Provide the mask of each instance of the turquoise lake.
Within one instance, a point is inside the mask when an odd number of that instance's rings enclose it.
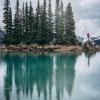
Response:
[[[0,100],[100,100],[100,53],[88,54],[83,53],[79,54],[73,53],[67,53],[65,54],[57,53],[39,54],[27,53],[0,53]]]

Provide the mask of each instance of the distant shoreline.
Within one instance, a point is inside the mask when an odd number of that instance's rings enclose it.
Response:
[[[65,45],[46,45],[42,46],[36,45],[8,45],[10,46],[1,45],[0,47],[0,51],[3,52],[32,52],[36,53],[43,52],[62,52],[60,53],[69,52],[82,52],[82,47],[77,45],[78,46],[72,45],[67,46]]]

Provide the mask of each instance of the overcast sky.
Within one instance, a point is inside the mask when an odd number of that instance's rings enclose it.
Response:
[[[64,6],[68,6],[67,5],[69,1],[72,3],[73,11],[75,16],[76,26],[76,34],[82,36],[86,36],[86,33],[89,32],[90,32],[92,36],[97,35],[97,36],[100,35],[100,0],[62,0],[64,4]],[[2,27],[3,26],[2,21],[3,17],[2,19],[3,9],[2,11],[3,7],[3,4],[4,0],[0,0],[0,27]],[[16,0],[10,0],[13,8],[15,8],[15,6]],[[34,8],[35,8],[37,4],[37,0],[31,0],[33,4]],[[23,1],[28,1],[29,3],[29,0],[18,0],[20,1],[20,5],[21,5]],[[52,0],[53,7],[54,9],[55,1],[55,0]]]

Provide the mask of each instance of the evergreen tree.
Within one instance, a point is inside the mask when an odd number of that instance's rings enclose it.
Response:
[[[19,1],[17,0],[16,3],[16,9],[14,21],[14,30],[15,36],[14,34],[15,43],[13,44],[19,44],[21,41],[22,27],[22,20],[21,11],[19,7]]]
[[[25,34],[28,34],[29,32],[29,22],[28,24],[29,20],[29,11],[27,2],[26,1],[25,10]]]
[[[12,11],[10,6],[9,11],[9,21],[8,19],[9,23],[9,34],[12,34],[13,30],[13,26],[12,19]]]
[[[21,22],[22,18],[21,20],[21,14],[19,6],[19,0],[17,0],[16,3],[16,9],[14,21],[14,30],[15,34],[21,34],[22,32],[22,22],[21,24],[22,20]]]
[[[64,31],[65,26],[64,23],[65,25],[64,20],[65,16],[64,15],[63,4],[62,0],[61,2],[59,14],[59,33],[56,35],[58,36],[57,39],[57,43],[60,44],[66,44],[68,42],[66,42],[65,29]]]
[[[35,41],[34,39],[35,43],[38,43],[40,41],[41,37],[41,17],[42,9],[41,11],[42,7],[40,9],[40,1],[38,0],[36,11],[35,20],[35,28],[34,32],[36,33],[34,35],[35,39],[34,37]]]
[[[61,1],[60,13],[59,17],[60,17],[59,30],[60,34],[63,34],[64,36],[64,13],[63,6],[63,2]]]
[[[48,9],[48,21],[49,33],[49,37],[51,40],[49,41],[53,42],[53,15],[52,11],[51,0],[49,0]]]
[[[25,7],[23,2],[22,11],[22,34],[26,33],[25,32]]]
[[[65,14],[65,33],[67,36],[68,45],[69,44],[75,44],[76,42],[75,29],[75,24],[74,17],[71,5],[71,3],[69,3],[66,9]]]
[[[47,18],[46,5],[46,0],[44,0],[43,9],[41,15],[41,41],[39,41],[39,44],[45,45],[43,44],[49,44],[50,42],[49,34],[49,30]]]
[[[34,31],[34,16],[32,4],[30,1],[29,13],[29,33],[33,33]]]
[[[62,24],[60,22],[61,18],[60,20],[61,14],[60,1],[58,0],[56,0],[56,4],[55,17],[55,34],[56,32],[55,37],[55,43],[57,44],[61,44],[62,36],[60,28],[60,24]]]
[[[29,22],[28,20],[29,24],[29,33],[28,37],[29,35],[29,39],[28,43],[31,44],[29,43],[34,43],[34,27],[35,29],[34,22],[34,16],[32,4],[30,1],[29,12]]]
[[[30,1],[30,5],[29,8],[27,2],[26,1],[25,12],[25,34],[23,36],[23,43],[28,44],[34,43],[33,39],[34,37],[34,16],[32,4]]]
[[[3,21],[4,25],[5,23],[4,28],[8,35],[9,32],[10,34],[9,30],[10,27],[9,24],[10,17],[9,19],[10,15],[10,1],[9,0],[5,0],[4,2],[4,6],[3,11],[4,9],[3,18],[4,18]]]
[[[29,27],[29,8],[27,3],[26,1],[25,7],[25,11],[24,24],[25,31],[23,35],[23,40],[22,40],[24,44],[29,44],[30,40]]]
[[[3,39],[3,43],[7,45],[12,44],[13,44],[13,40],[14,40],[13,36],[12,32],[13,34],[13,30],[12,26],[13,28],[12,21],[12,15],[11,6],[9,9],[9,18],[8,23],[9,29],[8,27],[8,32]]]
[[[55,30],[56,34],[59,34],[59,18],[60,20],[59,16],[60,6],[60,1],[58,0],[56,0],[56,4],[55,17]]]

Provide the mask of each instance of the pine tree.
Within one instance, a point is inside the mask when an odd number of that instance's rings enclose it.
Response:
[[[9,34],[12,34],[13,32],[13,26],[12,19],[12,15],[11,6],[9,9],[9,21],[8,19],[9,23]]]
[[[25,32],[25,7],[23,2],[22,11],[22,34],[26,33]]]
[[[21,15],[19,5],[19,1],[17,0],[16,3],[16,9],[14,21],[14,30],[15,34],[21,34],[22,32],[22,28],[21,23],[22,25],[21,20]]]
[[[29,22],[28,24],[29,20],[29,11],[27,2],[26,1],[25,10],[25,34],[28,34],[29,32]]]
[[[75,30],[75,26],[74,15],[72,10],[71,3],[69,3],[66,9],[65,14],[65,32],[67,36],[67,40],[69,44],[75,44],[76,42]]]
[[[34,33],[34,16],[32,4],[30,1],[29,13],[29,33]]]
[[[64,13],[63,6],[63,2],[61,1],[60,13],[59,17],[60,17],[59,30],[60,34],[64,34]]]
[[[34,31],[35,27],[34,24],[35,26],[34,19],[34,14],[32,4],[30,0],[29,13],[29,22],[28,20],[29,24],[29,36],[30,40],[29,38],[29,43],[34,43]]]
[[[25,8],[24,7],[24,3],[22,8],[23,10],[23,14],[22,21],[22,25],[23,29],[22,27],[23,35],[22,40],[24,44],[29,44],[33,43],[34,27],[34,16],[32,4],[31,1],[29,6],[29,8],[27,3],[26,1]]]
[[[53,15],[52,11],[51,0],[49,0],[48,9],[48,21],[49,33],[49,37],[51,42],[53,42],[53,34],[54,36],[53,31]]]
[[[21,43],[21,41],[22,37],[21,39],[22,33],[22,18],[21,11],[19,7],[19,0],[17,0],[16,3],[16,8],[14,20],[14,32],[15,36],[14,34],[15,43],[13,44],[17,44]]]
[[[8,23],[9,21],[8,27],[9,25],[8,31],[9,33],[5,35],[5,37],[3,39],[3,43],[7,45],[12,44],[14,44],[14,39],[13,28],[12,19],[12,15],[11,6],[9,9],[9,18]]]
[[[63,3],[62,0],[59,8],[60,9],[59,12],[59,22],[58,20],[59,24],[58,22],[59,27],[57,35],[57,43],[60,44],[66,44],[65,32],[64,31],[64,12],[63,7]]]
[[[10,17],[9,19],[10,15],[9,16],[10,12],[10,1],[9,0],[5,0],[4,2],[4,6],[3,10],[4,10],[3,16],[4,20],[3,18],[3,23],[5,24],[4,28],[8,35],[10,33],[9,30],[10,26],[9,25],[9,21]]]
[[[43,8],[40,8],[40,1],[38,0],[36,11],[35,18],[35,32],[34,30],[35,34],[34,33],[35,41],[34,39],[35,43],[38,43],[40,41],[41,37],[41,16],[42,10],[41,9]]]
[[[56,0],[56,4],[55,17],[55,42],[56,44],[60,44],[61,40],[60,25],[60,14],[61,16],[60,7],[60,1],[58,0]]]
[[[55,17],[55,32],[58,33],[59,33],[59,14],[60,8],[60,4],[59,0],[56,0],[56,4]]]
[[[42,13],[41,14],[41,39],[40,44],[44,45],[45,44],[49,44],[51,41],[49,29],[49,24],[47,18],[46,5],[46,0],[44,0]]]
[[[33,36],[34,32],[33,34],[34,30],[34,19],[33,8],[31,3],[30,1],[30,5],[29,8],[27,3],[26,1],[25,10],[25,34],[23,36],[23,43],[28,44],[34,43],[33,38],[34,38]]]

